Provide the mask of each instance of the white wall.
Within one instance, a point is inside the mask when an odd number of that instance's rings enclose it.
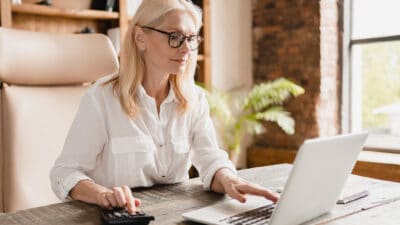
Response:
[[[252,77],[252,1],[248,0],[210,0],[211,14],[211,33],[212,85],[218,89],[227,90],[239,88],[250,88],[253,82]],[[245,151],[242,151],[238,166],[244,168],[246,165]],[[252,141],[248,137],[243,144],[243,150]]]
[[[250,87],[252,83],[252,5],[250,0],[231,0],[227,1],[219,0],[210,1],[211,7],[211,45],[212,67],[212,84],[216,87],[226,90],[243,86]]]

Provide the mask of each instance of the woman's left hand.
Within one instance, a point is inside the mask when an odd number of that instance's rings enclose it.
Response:
[[[231,197],[243,203],[246,201],[245,195],[248,194],[260,196],[264,197],[272,201],[272,202],[276,202],[279,198],[279,194],[271,191],[259,185],[245,180],[233,174],[229,169],[223,168],[216,172],[212,186],[212,190],[218,192],[227,194]]]

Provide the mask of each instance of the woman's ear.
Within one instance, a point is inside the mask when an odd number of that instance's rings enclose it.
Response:
[[[143,51],[146,50],[145,35],[141,27],[137,26],[135,26],[135,31],[133,35],[133,38],[137,46],[138,46],[139,50]]]

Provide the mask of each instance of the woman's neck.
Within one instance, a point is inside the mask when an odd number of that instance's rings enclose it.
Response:
[[[146,74],[142,83],[143,86],[146,91],[147,94],[155,99],[157,106],[157,110],[159,113],[159,109],[161,104],[168,95],[170,87],[169,82],[169,74],[160,74],[156,75]]]

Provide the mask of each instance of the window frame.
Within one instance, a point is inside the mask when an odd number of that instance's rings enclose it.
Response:
[[[341,124],[341,133],[347,133],[354,132],[361,124],[361,118],[359,114],[361,110],[361,90],[354,90],[354,84],[359,78],[353,75],[352,71],[353,57],[353,46],[365,44],[380,43],[395,41],[400,41],[400,35],[392,35],[376,37],[362,38],[356,38],[352,39],[352,26],[353,0],[343,0],[343,22],[342,26],[343,31],[342,62],[342,98],[341,115],[342,119]],[[364,147],[365,149],[400,153],[400,141],[396,141],[400,138],[387,134],[384,135],[370,134],[367,142]],[[376,140],[382,140],[382,144],[380,143]],[[387,142],[391,144],[383,144]]]

